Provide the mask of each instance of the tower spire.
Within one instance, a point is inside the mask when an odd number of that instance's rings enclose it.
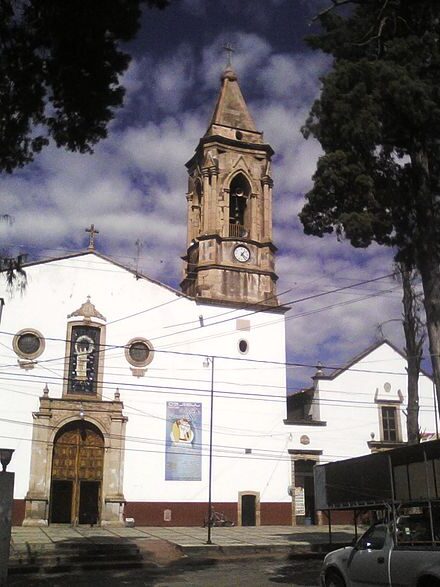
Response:
[[[225,45],[224,48],[228,55],[226,66],[221,76],[221,86],[219,94],[211,121],[205,136],[216,135],[229,136],[228,128],[241,131],[248,131],[256,134],[251,142],[262,142],[261,134],[257,130],[238,83],[238,77],[232,66],[232,59],[231,55],[234,50],[231,45]]]
[[[188,207],[187,241],[188,245],[187,253],[183,258],[186,264],[181,287],[185,293],[201,300],[242,306],[256,304],[270,308],[278,307],[274,261],[276,249],[272,242],[272,180],[270,176],[270,162],[273,152],[270,145],[264,143],[262,133],[257,131],[238,84],[237,76],[231,65],[232,47],[226,46],[228,61],[221,77],[221,86],[215,109],[206,134],[201,139],[191,160],[186,164],[189,176],[187,197]]]

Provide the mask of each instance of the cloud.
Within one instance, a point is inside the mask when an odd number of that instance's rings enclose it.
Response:
[[[328,68],[329,60],[325,55],[318,53],[300,53],[293,55],[276,53],[271,55],[267,61],[257,72],[257,81],[265,93],[267,99],[273,98],[283,100],[288,100],[290,105],[295,107],[306,103],[310,106],[310,101],[316,96],[319,85],[319,78]]]
[[[219,88],[219,79],[224,60],[222,47],[227,40],[236,45],[234,65],[239,75],[240,84],[256,123],[276,152],[273,164],[274,188],[274,225],[275,243],[279,248],[277,264],[278,292],[290,291],[279,298],[282,303],[293,303],[286,320],[289,361],[310,364],[309,368],[292,367],[289,371],[289,386],[295,388],[309,384],[317,360],[333,366],[342,364],[377,338],[377,324],[401,315],[400,296],[394,283],[384,281],[318,297],[322,293],[390,272],[392,252],[375,245],[364,251],[354,249],[347,243],[339,243],[334,236],[321,239],[304,235],[297,215],[303,204],[320,151],[317,141],[303,139],[300,130],[313,100],[319,90],[319,77],[328,65],[325,58],[304,51],[292,52],[280,51],[267,37],[218,22],[217,36],[200,39],[200,59],[187,38],[154,55],[137,55],[123,79],[127,89],[126,107],[119,112],[111,126],[108,139],[97,145],[93,156],[67,153],[52,146],[41,154],[36,163],[0,182],[1,213],[9,213],[16,218],[12,227],[0,222],[0,237],[4,246],[12,242],[11,250],[28,251],[37,255],[76,250],[87,246],[86,227],[93,223],[100,231],[96,242],[99,250],[177,288],[181,277],[182,263],[180,257],[186,246],[186,201],[187,177],[184,165],[192,156],[200,138],[206,130]],[[387,334],[401,344],[399,325],[389,323]],[[184,3],[202,14],[207,3]],[[138,260],[135,240],[142,243]],[[273,8],[284,3],[272,0]]]

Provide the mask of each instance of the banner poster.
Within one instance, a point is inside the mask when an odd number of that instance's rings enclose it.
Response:
[[[184,481],[201,481],[201,437],[202,415],[202,404],[194,402],[167,402],[166,433],[165,480]]]
[[[306,512],[305,511],[305,494],[304,487],[297,486],[296,488],[295,486],[295,515],[300,516],[304,516]]]

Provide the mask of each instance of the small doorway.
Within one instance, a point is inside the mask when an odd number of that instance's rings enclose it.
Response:
[[[51,508],[51,521],[55,523],[71,523],[71,507],[73,491],[73,485],[72,481],[53,480],[52,485]]]
[[[245,494],[241,496],[241,520],[242,526],[256,526],[256,495],[250,494]]]
[[[80,481],[80,493],[78,517],[79,519],[79,524],[84,524],[95,525],[98,523],[99,513],[99,505],[100,483],[99,481]]]
[[[100,498],[103,473],[104,447],[104,440],[100,431],[91,423],[82,420],[73,422],[65,426],[60,430],[55,438],[53,451],[50,505],[50,523],[87,524],[94,525],[100,522]]]
[[[315,504],[314,481],[313,469],[316,464],[316,460],[295,460],[295,487],[299,490],[298,495],[301,496],[300,503],[295,504],[297,508],[296,521],[299,525],[306,524],[306,525],[315,524]]]

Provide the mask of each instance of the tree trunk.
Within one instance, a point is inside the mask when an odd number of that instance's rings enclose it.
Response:
[[[434,162],[430,160],[429,153],[421,145],[417,145],[415,150],[411,153],[413,186],[416,197],[415,206],[418,228],[414,242],[416,257],[416,264],[421,276],[424,295],[424,305],[425,309],[431,361],[437,401],[437,416],[440,405],[440,256],[438,240],[438,232],[439,220],[435,198],[432,188],[431,169],[435,168]]]
[[[407,430],[408,444],[417,444],[420,440],[418,417],[419,415],[419,397],[418,382],[424,342],[423,326],[420,320],[419,313],[419,305],[416,293],[414,289],[414,271],[403,263],[398,265],[402,281],[403,296],[402,300],[403,306],[403,323],[406,345],[405,349],[407,357],[407,371],[408,375],[407,382],[408,401],[407,406]]]
[[[436,255],[432,254],[419,259],[418,264],[422,280],[424,295],[424,304],[426,314],[430,353],[437,400],[437,412],[440,405],[440,266],[437,260]]]

